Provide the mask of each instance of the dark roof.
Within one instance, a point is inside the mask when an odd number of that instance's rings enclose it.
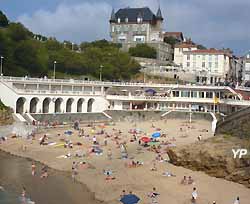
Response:
[[[125,19],[128,18],[128,22],[137,22],[137,18],[140,17],[142,17],[143,21],[154,21],[160,19],[147,7],[143,7],[145,8],[129,8],[119,9],[115,14],[115,21],[113,18],[109,20],[112,22],[117,21],[118,18],[120,18],[120,22],[126,22]],[[162,16],[161,19],[162,20],[163,20]]]
[[[162,13],[160,8],[159,6],[156,16],[157,18],[163,20]]]

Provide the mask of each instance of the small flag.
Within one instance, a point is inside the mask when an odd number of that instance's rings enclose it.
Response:
[[[219,97],[218,99],[215,95],[214,100],[215,105],[216,104],[219,103]]]

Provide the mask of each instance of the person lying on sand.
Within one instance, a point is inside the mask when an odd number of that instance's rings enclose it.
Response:
[[[165,172],[161,175],[168,177],[176,177],[176,175],[175,175],[170,172],[167,171]]]
[[[153,171],[157,171],[156,164],[154,160],[153,163],[153,167],[149,170]]]
[[[120,196],[120,198],[122,198],[126,195],[127,195],[125,190],[122,190],[122,192]]]
[[[104,174],[106,175],[106,180],[112,180],[117,179],[113,176],[110,175],[112,175],[112,171],[110,170],[106,170],[108,171],[104,170]]]
[[[126,167],[131,168],[135,168],[143,165],[143,162],[131,160],[130,162],[126,163],[125,164]]]

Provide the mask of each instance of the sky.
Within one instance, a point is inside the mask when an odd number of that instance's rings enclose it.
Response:
[[[209,48],[231,48],[236,55],[244,55],[250,48],[250,0],[0,0],[0,9],[8,16],[11,21],[20,22],[30,29],[32,32],[50,37],[56,37],[59,41],[68,40],[77,43],[102,39],[110,39],[109,34],[109,19],[113,7],[116,11],[120,8],[131,7],[149,7],[155,13],[160,3],[164,20],[164,31],[170,31],[183,32],[185,37],[191,37],[194,42],[204,45]]]

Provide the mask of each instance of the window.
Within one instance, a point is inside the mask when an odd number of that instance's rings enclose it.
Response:
[[[199,92],[199,98],[205,98],[205,93],[203,92]]]
[[[196,68],[196,62],[193,62],[193,70],[197,69]]]
[[[212,55],[209,55],[209,61],[212,61]]]
[[[190,97],[190,92],[188,91],[181,91],[181,97]]]
[[[212,68],[212,62],[209,62],[209,68]]]
[[[120,17],[119,19],[118,17],[117,22],[120,23],[121,21]]]
[[[187,62],[187,67],[190,67],[190,62]]]
[[[196,91],[192,91],[191,94],[192,99],[193,98],[197,98],[197,92]]]
[[[173,97],[179,97],[179,91],[173,91]]]
[[[215,62],[215,68],[218,68],[218,62]]]
[[[205,61],[205,55],[202,55],[202,60]]]
[[[193,61],[196,61],[196,55],[193,55]]]
[[[128,22],[128,18],[126,16],[125,21],[127,24]]]
[[[187,58],[187,60],[190,60],[190,55],[188,53]]]
[[[179,48],[179,52],[182,52],[182,48]]]
[[[142,23],[142,21],[143,21],[141,17],[138,17],[137,19],[137,23]]]
[[[202,62],[202,67],[205,68],[205,62]]]
[[[206,92],[206,98],[213,98],[213,93],[211,92]]]
[[[215,61],[218,61],[218,55],[215,55]]]

